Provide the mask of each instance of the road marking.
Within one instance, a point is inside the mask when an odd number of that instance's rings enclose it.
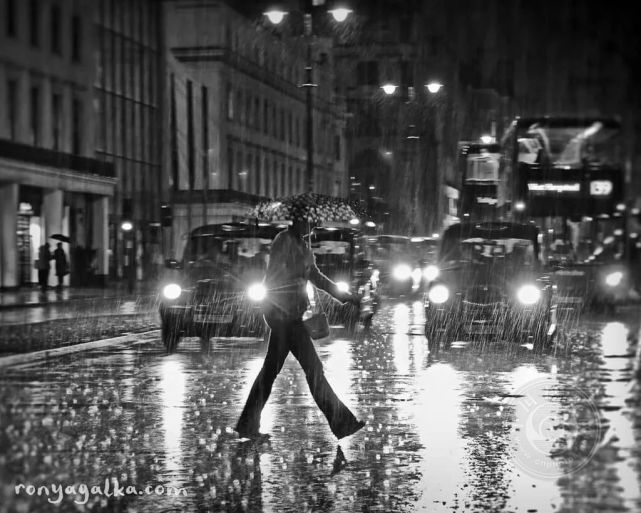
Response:
[[[0,357],[0,368],[7,367],[28,362],[58,357],[68,354],[105,347],[136,342],[142,337],[160,335],[160,330],[151,330],[151,331],[129,334],[116,337],[83,343],[57,348]]]

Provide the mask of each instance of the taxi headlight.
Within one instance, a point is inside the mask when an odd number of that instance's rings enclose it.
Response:
[[[541,292],[539,288],[532,284],[528,284],[520,287],[517,292],[517,297],[520,302],[525,305],[532,305],[538,302],[541,296]]]
[[[429,265],[423,269],[423,275],[426,280],[431,281],[435,280],[439,275],[439,270],[437,266],[433,265]]]
[[[172,283],[163,287],[162,292],[163,295],[166,299],[173,300],[177,299],[181,294],[182,290],[179,284]]]
[[[428,293],[428,297],[430,301],[436,304],[441,304],[446,302],[449,298],[450,293],[448,289],[445,285],[441,284],[437,284],[431,288]]]
[[[411,276],[412,271],[409,265],[405,264],[400,264],[395,266],[393,270],[393,276],[396,280],[401,281],[408,280]]]
[[[259,302],[265,299],[267,294],[267,290],[265,286],[261,283],[254,283],[248,287],[247,292],[249,299],[255,302]]]
[[[623,273],[620,271],[614,271],[616,272],[609,273],[605,278],[605,282],[608,286],[613,287],[619,286],[623,278]]]
[[[336,284],[339,291],[345,293],[349,292],[349,285],[347,282],[341,281],[336,282]]]

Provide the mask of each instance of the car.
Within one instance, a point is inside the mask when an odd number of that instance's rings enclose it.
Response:
[[[365,257],[365,250],[368,238],[362,234],[361,230],[348,224],[344,225],[337,223],[326,223],[313,229],[311,236],[311,247],[315,257],[316,264],[320,271],[336,283],[339,289],[346,292],[355,292],[364,297],[358,310],[350,304],[340,304],[327,297],[322,306],[328,311],[330,322],[343,324],[349,329],[353,329],[359,321],[365,326],[369,326],[378,308],[379,302],[377,274],[373,272],[371,264]]]
[[[410,241],[415,253],[418,266],[422,273],[420,283],[420,288],[425,291],[430,282],[437,278],[439,272],[436,263],[439,239],[434,237],[412,237]]]
[[[169,260],[166,264],[168,271],[162,282],[159,307],[162,340],[168,352],[174,352],[182,336],[197,336],[203,343],[213,336],[262,336],[266,330],[260,309],[268,293],[262,284],[273,239],[280,230],[277,226],[234,222],[205,225],[192,230],[188,236],[181,261]]]
[[[618,306],[628,304],[636,300],[637,293],[634,291],[631,264],[630,260],[625,257],[625,245],[614,236],[608,236],[595,248],[593,252],[581,261],[575,259],[559,261],[556,257],[551,264],[551,271],[553,282],[556,287],[559,300],[559,308],[565,312],[569,311],[580,313],[584,310],[604,310],[612,312]]]
[[[372,264],[374,270],[378,273],[381,292],[392,296],[407,295],[418,291],[422,278],[422,272],[419,259],[409,237],[405,236],[388,234],[368,237],[366,255],[367,260]]]
[[[465,222],[452,225],[444,231],[438,253],[439,276],[430,283],[424,302],[426,319],[425,332],[430,350],[447,349],[454,340],[484,340],[499,339],[521,343],[530,342],[536,350],[550,348],[557,331],[557,305],[553,287],[541,261],[538,240],[538,228],[532,224],[505,222]]]

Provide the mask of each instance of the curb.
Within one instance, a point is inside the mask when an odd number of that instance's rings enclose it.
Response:
[[[105,347],[117,345],[138,341],[140,337],[147,335],[153,335],[160,334],[160,330],[157,329],[139,333],[123,335],[117,337],[88,342],[57,348],[0,357],[0,368],[4,368],[19,364],[59,357],[68,354]]]

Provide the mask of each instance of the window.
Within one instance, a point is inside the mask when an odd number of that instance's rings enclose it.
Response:
[[[269,103],[267,99],[264,100],[263,109],[263,133],[268,134],[269,126],[268,122],[269,120]]]
[[[208,188],[209,174],[209,159],[208,161],[209,153],[209,134],[208,89],[206,86],[201,86],[201,115],[202,137],[202,168],[204,188]]]
[[[339,134],[335,134],[334,139],[335,159],[337,161],[341,160],[341,139]]]
[[[16,0],[5,0],[5,5],[6,35],[10,37],[15,37],[17,33],[16,4]]]
[[[80,16],[74,15],[71,20],[71,55],[72,61],[77,63],[81,62],[82,53],[81,48],[82,28]]]
[[[40,142],[40,91],[38,86],[32,86],[30,92],[30,141],[32,145],[37,146]]]
[[[233,120],[234,118],[234,92],[230,84],[227,87],[227,119],[229,120]]]
[[[29,6],[29,17],[30,37],[30,41],[31,45],[35,47],[39,46],[40,41],[39,34],[40,28],[38,6],[38,0],[31,0]]]
[[[255,115],[254,123],[255,121],[254,127],[257,131],[261,129],[260,114],[261,116],[260,101],[258,97],[257,96],[254,100],[254,117]]]
[[[16,131],[17,127],[17,117],[18,95],[18,81],[14,79],[9,79],[7,83],[7,109],[9,125],[9,137],[11,140],[15,140],[17,135]]]
[[[61,14],[60,7],[54,3],[51,7],[50,29],[51,45],[51,51],[56,54],[61,55],[60,29],[61,19],[60,20]]]
[[[61,151],[62,117],[62,96],[58,93],[53,93],[52,98],[52,106],[51,104],[52,111],[51,115],[52,127],[52,131],[53,149],[57,151]],[[104,147],[99,141],[99,149]],[[100,107],[100,104],[97,104],[97,111]],[[97,113],[100,120],[100,115],[101,114]]]
[[[264,194],[268,197],[272,197],[271,190],[271,168],[269,160],[266,157],[265,161],[265,165],[264,182],[265,180]]]
[[[257,152],[255,156],[254,175],[254,187],[253,191],[256,195],[260,194],[260,177],[261,173],[260,168],[260,156],[258,152]]]
[[[71,120],[72,124],[72,153],[76,155],[81,154],[82,148],[82,120],[83,114],[82,103],[79,98],[74,98],[72,102],[72,116]]]

